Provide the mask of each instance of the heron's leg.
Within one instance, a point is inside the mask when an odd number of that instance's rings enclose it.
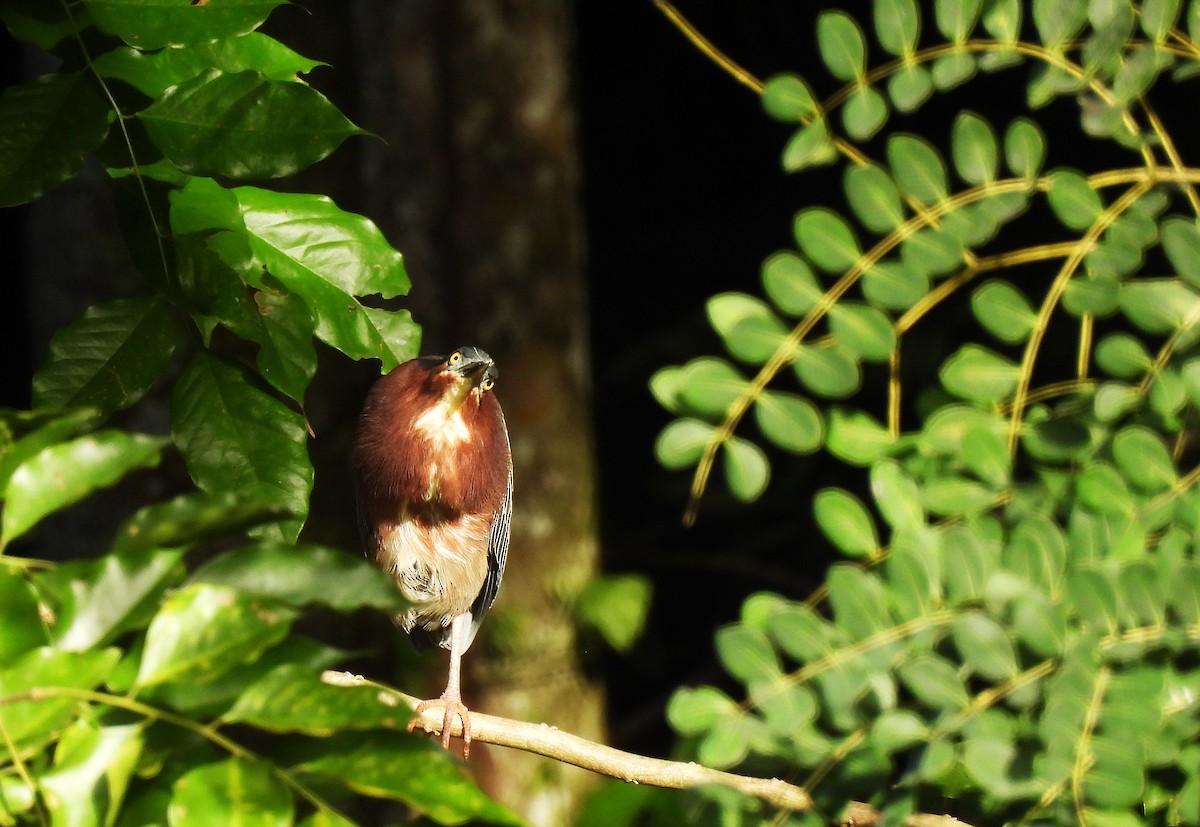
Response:
[[[452,621],[451,626],[449,674],[446,689],[440,698],[423,701],[416,707],[416,716],[409,726],[410,732],[417,724],[421,713],[430,708],[441,706],[444,710],[443,725],[441,733],[443,747],[449,749],[453,724],[456,717],[461,721],[464,758],[468,756],[471,742],[470,720],[467,707],[461,701],[461,664],[462,656],[466,649],[472,616],[469,610],[455,616]]]

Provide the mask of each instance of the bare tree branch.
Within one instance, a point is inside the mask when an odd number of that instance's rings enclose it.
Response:
[[[615,749],[560,730],[548,724],[534,724],[471,711],[470,715],[472,741],[514,748],[568,763],[584,769],[628,782],[677,789],[688,789],[710,784],[722,785],[759,799],[779,809],[790,811],[806,811],[812,808],[812,798],[804,789],[779,779],[766,779],[739,775],[707,768],[693,762],[678,762],[647,757]],[[376,686],[415,710],[420,700],[382,684],[344,672],[328,671],[321,678],[327,683],[340,686],[367,685]],[[420,725],[429,733],[440,734],[443,723],[442,711],[434,707],[420,717]],[[461,736],[461,724],[456,721],[451,734]]]

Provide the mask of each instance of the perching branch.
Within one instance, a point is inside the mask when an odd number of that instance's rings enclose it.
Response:
[[[587,770],[629,782],[676,789],[689,789],[708,784],[719,784],[757,798],[777,808],[790,811],[806,811],[812,808],[812,798],[804,789],[779,779],[766,779],[739,775],[707,768],[692,762],[685,763],[647,757],[615,749],[560,730],[548,724],[534,724],[471,711],[471,740],[522,750],[571,764]],[[339,686],[372,685],[393,695],[400,701],[415,709],[420,700],[392,688],[349,673],[328,670],[321,677],[326,683]],[[420,725],[429,733],[440,734],[443,723],[441,709],[430,709],[420,718]],[[461,736],[461,723],[455,723],[452,735]]]

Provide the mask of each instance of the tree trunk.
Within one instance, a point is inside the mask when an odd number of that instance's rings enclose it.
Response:
[[[585,677],[579,663],[570,603],[595,570],[597,553],[593,456],[586,346],[587,336],[577,152],[569,83],[569,27],[563,1],[524,3],[491,0],[361,2],[355,7],[362,87],[361,122],[387,140],[364,150],[365,209],[403,250],[414,287],[407,305],[425,328],[423,352],[443,352],[466,343],[482,347],[495,357],[501,373],[496,391],[506,412],[515,462],[513,533],[508,567],[498,601],[467,659],[466,703],[489,713],[548,723],[590,738],[603,739],[603,699],[599,685]],[[471,762],[487,789],[536,824],[570,824],[582,792],[594,782],[588,774],[541,758],[479,747]]]

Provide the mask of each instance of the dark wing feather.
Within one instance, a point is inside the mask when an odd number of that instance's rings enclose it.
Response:
[[[471,607],[472,619],[470,639],[474,637],[484,615],[496,599],[504,573],[510,536],[512,501],[512,471],[510,466],[507,483],[507,488],[499,509],[493,516],[488,543],[488,569],[483,586]]]

